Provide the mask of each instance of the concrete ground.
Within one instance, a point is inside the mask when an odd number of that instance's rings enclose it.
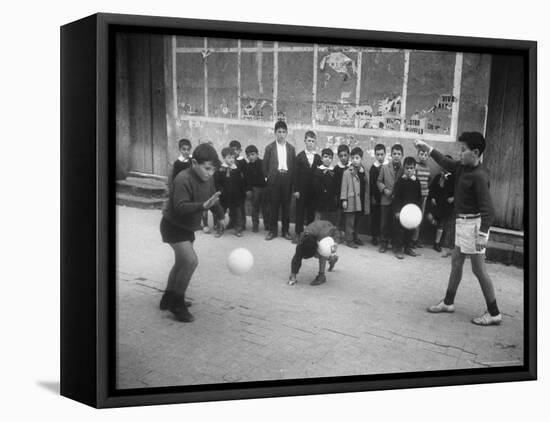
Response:
[[[230,230],[220,239],[198,231],[195,248],[199,257],[199,265],[188,290],[195,322],[189,324],[176,322],[168,311],[159,311],[158,306],[173,259],[171,247],[161,242],[159,230],[160,211],[117,207],[118,276],[117,283],[117,388],[133,388],[333,376],[523,365],[523,270],[516,267],[488,263],[488,270],[494,282],[503,321],[499,327],[477,327],[469,321],[486,309],[479,286],[466,260],[463,281],[456,298],[456,313],[431,315],[424,309],[444,297],[451,260],[427,248],[419,249],[423,256],[398,261],[392,253],[380,254],[370,243],[356,250],[340,245],[338,252],[340,259],[333,273],[327,273],[327,283],[316,287],[308,285],[318,271],[317,260],[304,260],[297,284],[289,287],[286,283],[295,246],[281,238],[266,242],[263,233],[255,234],[248,231],[239,239]],[[254,254],[255,263],[251,271],[243,276],[232,275],[226,268],[226,257],[235,247],[246,247]]]

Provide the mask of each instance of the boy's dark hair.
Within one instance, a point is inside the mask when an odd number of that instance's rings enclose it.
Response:
[[[403,162],[403,167],[410,166],[416,167],[416,159],[413,157],[409,156],[405,158]]]
[[[257,154],[259,153],[257,147],[254,145],[248,145],[245,150],[245,154],[255,153]]]
[[[180,149],[184,146],[188,146],[190,149],[192,146],[191,141],[188,139],[183,138],[178,141],[178,149]]]
[[[308,138],[308,137],[312,138],[317,139],[316,133],[315,132],[310,130],[311,131],[306,131],[305,136],[304,134],[304,139]]]
[[[322,156],[326,155],[331,157],[331,159],[334,155],[332,149],[328,148],[324,148],[321,152],[321,156]]]
[[[379,143],[375,145],[374,151],[377,152],[375,151],[384,150],[382,151],[386,152],[386,146],[383,144]]]
[[[479,149],[479,156],[481,156],[485,149],[486,143],[485,139],[481,133],[477,132],[463,132],[458,139],[459,142],[462,142],[467,145],[470,150]]]
[[[363,157],[363,150],[359,147],[355,147],[351,150],[350,154],[351,156],[358,155],[361,157]]]
[[[233,140],[229,143],[229,147],[241,150],[242,148],[241,144],[240,142],[236,140]]]
[[[303,258],[307,259],[312,257],[314,256],[316,252],[318,247],[316,237],[313,235],[309,234],[305,234],[301,242],[301,249]]]
[[[403,148],[401,144],[394,144],[391,148],[391,150],[392,154],[394,150],[398,150],[399,151],[403,154]]]
[[[202,143],[195,148],[193,152],[193,158],[199,165],[205,162],[210,161],[216,166],[219,164],[219,160],[218,155],[216,151],[212,145],[206,143]]]
[[[221,152],[222,157],[224,158],[230,155],[233,156],[235,155],[231,147],[224,147]]]
[[[338,146],[337,151],[338,156],[340,153],[341,152],[345,151],[346,152],[349,154],[350,150],[349,151],[349,146],[345,144],[342,144]]]
[[[286,131],[288,131],[287,126],[285,122],[281,120],[279,120],[275,123],[274,130],[275,132],[279,129],[281,128],[285,130]]]

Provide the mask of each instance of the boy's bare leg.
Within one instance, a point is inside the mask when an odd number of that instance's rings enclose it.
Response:
[[[472,266],[472,270],[475,276],[477,277],[485,299],[488,306],[492,303],[496,301],[493,283],[486,269],[485,262],[484,263],[485,256],[482,254],[474,254],[470,256]]]
[[[198,265],[198,258],[193,248],[193,243],[188,241],[171,244],[175,252],[176,260],[174,267],[177,268],[173,282],[173,289],[174,297],[168,309],[174,313],[177,320],[184,322],[190,322],[195,319],[188,311],[184,300],[185,294],[193,274]]]
[[[454,303],[454,299],[459,285],[461,281],[463,273],[463,267],[466,255],[461,253],[460,247],[455,247],[452,253],[452,259],[451,274],[450,272],[446,295],[444,301],[445,305],[450,305]]]

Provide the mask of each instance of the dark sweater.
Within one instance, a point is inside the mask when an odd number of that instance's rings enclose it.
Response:
[[[316,204],[316,209],[319,211],[334,211],[337,205],[336,186],[336,180],[334,171],[323,166],[315,168],[313,179],[313,187]]]
[[[232,168],[221,166],[214,175],[215,189],[221,192],[220,201],[221,207],[228,208],[239,206],[244,194],[244,176],[238,168],[230,169]]]
[[[453,160],[446,157],[434,148],[431,153],[431,157],[443,168],[454,175],[455,179],[454,199],[455,214],[475,214],[479,213],[481,216],[481,223],[480,232],[487,233],[494,219],[494,210],[489,190],[489,177],[485,168],[480,163],[477,167],[463,166],[460,161]]]
[[[254,187],[266,187],[266,181],[265,176],[263,170],[263,166],[262,159],[257,158],[255,162],[248,162],[245,167],[244,171],[245,185],[247,191],[251,190]]]
[[[348,167],[341,167],[337,164],[334,168],[335,179],[336,187],[336,197],[340,199],[341,191],[343,174],[344,172]]]
[[[294,176],[295,176],[294,187],[294,192],[308,193],[308,194],[312,193],[313,185],[313,175],[314,171],[318,166],[322,164],[320,155],[315,153],[312,165],[310,167],[305,151],[301,151],[296,157],[296,164]]]
[[[163,215],[168,221],[177,226],[190,231],[196,231],[201,229],[201,220],[204,209],[203,204],[216,192],[213,178],[206,180],[201,179],[194,168],[190,168],[179,173],[171,183],[169,198],[163,210]],[[222,220],[224,216],[224,213],[220,205],[218,204],[209,209]]]
[[[371,203],[373,198],[376,204],[380,205],[380,201],[381,193],[377,186],[377,182],[380,172],[382,165],[376,167],[373,163],[369,170],[369,179]]]
[[[421,184],[418,178],[413,175],[414,179],[403,176],[396,181],[394,188],[394,197],[392,205],[395,213],[400,212],[404,205],[412,203],[420,207],[422,202],[421,191]]]
[[[174,162],[173,167],[172,176],[171,180],[173,181],[178,174],[182,171],[192,166],[192,162],[190,158],[185,162],[178,159]]]
[[[454,204],[448,202],[448,199],[454,196],[454,184],[455,182],[453,174],[448,174],[448,177],[444,179],[443,187],[440,186],[441,177],[445,177],[441,174],[436,175],[429,188],[429,193],[427,201],[427,209],[440,219],[445,219],[450,218],[453,212]],[[433,198],[437,204],[433,205],[432,203]]]

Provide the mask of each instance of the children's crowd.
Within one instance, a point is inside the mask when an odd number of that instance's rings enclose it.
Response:
[[[422,209],[423,221],[436,227],[433,249],[441,253],[444,245],[449,249],[443,256],[449,256],[454,244],[453,204],[454,198],[454,177],[443,170],[432,179],[426,151],[419,150],[416,157],[403,157],[403,147],[399,144],[392,145],[388,156],[386,146],[380,143],[374,147],[374,163],[369,165],[364,158],[364,151],[359,147],[337,146],[337,158],[329,147],[317,152],[317,135],[312,131],[307,131],[304,138],[304,150],[291,158],[287,153],[286,166],[278,164],[281,150],[269,154],[269,144],[263,160],[256,145],[247,145],[243,152],[241,142],[233,140],[221,150],[221,158],[213,177],[216,190],[220,192],[219,203],[230,222],[224,227],[219,218],[212,213],[213,231],[209,224],[208,211],[204,211],[202,218],[202,230],[206,233],[214,232],[214,237],[221,237],[226,230],[233,229],[236,236],[242,237],[246,229],[246,208],[250,210],[253,233],[260,232],[260,215],[263,221],[263,230],[267,231],[266,241],[278,236],[279,206],[273,202],[283,202],[281,219],[284,237],[296,244],[305,226],[319,220],[328,221],[338,229],[339,242],[355,249],[364,244],[359,235],[366,215],[370,215],[371,243],[379,247],[379,252],[384,253],[391,248],[398,259],[403,259],[404,255],[417,256],[415,249],[422,247],[419,239],[420,229],[406,230],[399,222],[399,214],[404,205],[412,203]],[[173,163],[172,181],[180,171],[192,166],[192,142],[183,138],[179,142],[179,158]],[[295,199],[295,234],[290,235],[286,216],[292,195]],[[270,169],[265,160],[266,155],[276,155],[277,169]],[[273,149],[282,144],[279,139],[272,144]],[[287,133],[283,121],[278,130]],[[285,189],[289,193],[285,202]]]

